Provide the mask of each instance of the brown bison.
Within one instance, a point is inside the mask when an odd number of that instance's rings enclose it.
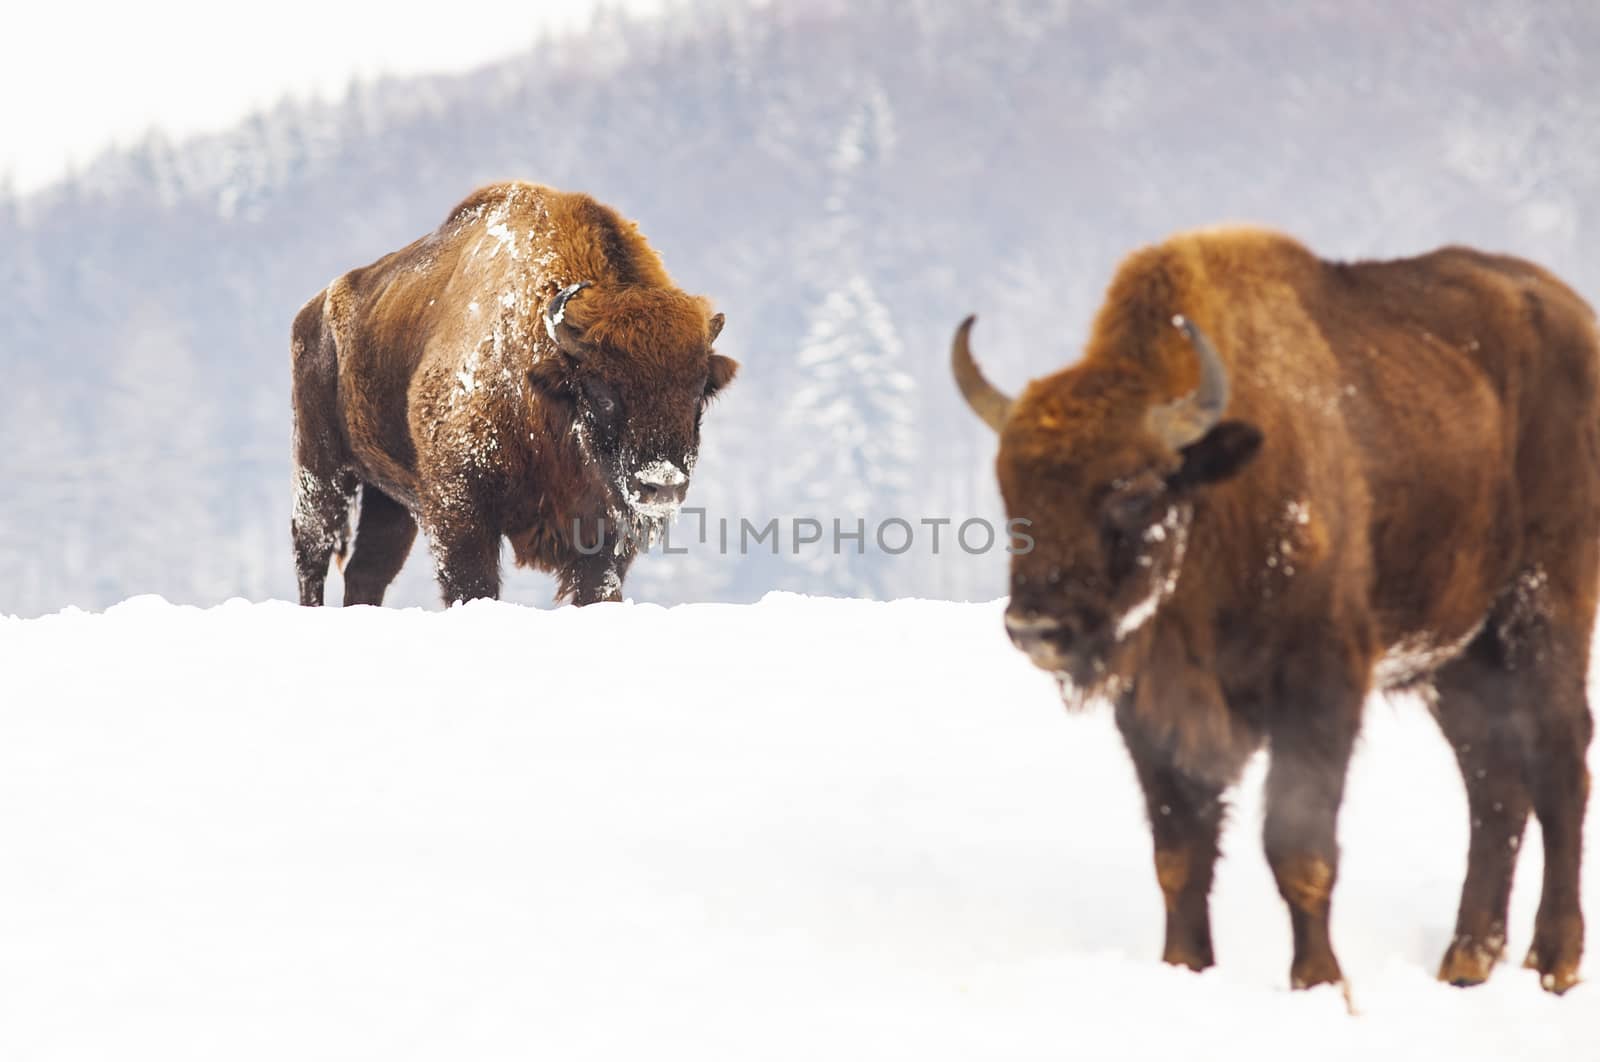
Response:
[[[562,595],[582,604],[619,598],[623,578],[642,541],[646,547],[682,501],[695,463],[705,405],[734,377],[738,363],[711,350],[724,322],[705,300],[679,291],[635,226],[592,198],[524,183],[484,187],[455,208],[437,230],[395,253],[338,278],[299,312],[293,327],[294,472],[292,529],[301,604],[321,605],[330,556],[344,560],[345,604],[379,604],[410,550],[419,523],[427,535],[445,602],[498,596],[500,539],[509,538],[517,564],[556,573]],[[352,543],[349,526],[359,493],[359,515]]]
[[[1225,790],[1262,745],[1270,750],[1263,846],[1292,921],[1294,986],[1342,982],[1328,927],[1338,864],[1336,823],[1346,772],[1369,690],[1422,688],[1461,765],[1471,813],[1471,843],[1458,920],[1438,977],[1461,986],[1485,981],[1506,946],[1508,899],[1519,845],[1530,808],[1541,825],[1546,864],[1528,964],[1555,993],[1576,982],[1583,940],[1579,877],[1592,722],[1585,686],[1600,567],[1600,342],[1592,309],[1550,273],[1518,259],[1451,247],[1414,259],[1347,264],[1324,261],[1282,234],[1220,229],[1181,236],[1129,256],[1116,274],[1081,361],[1007,398],[981,377],[968,348],[971,318],[955,334],[954,374],[969,404],[999,435],[998,480],[1009,516],[1030,520],[1035,549],[1013,557],[1006,625],[1012,641],[1074,697],[1110,700],[1144,792],[1166,911],[1165,961],[1198,969],[1214,963],[1208,908]]]

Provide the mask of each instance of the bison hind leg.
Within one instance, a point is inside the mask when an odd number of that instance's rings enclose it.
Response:
[[[1531,802],[1524,777],[1525,737],[1518,720],[1515,674],[1505,668],[1493,625],[1487,625],[1462,654],[1437,673],[1431,708],[1457,759],[1466,789],[1471,827],[1466,875],[1463,882],[1455,929],[1436,976],[1442,981],[1462,988],[1485,982],[1505,953],[1510,892]]]
[[[1544,844],[1543,883],[1534,926],[1534,937],[1524,965],[1539,972],[1542,987],[1559,995],[1577,983],[1584,942],[1584,920],[1581,908],[1580,885],[1584,819],[1591,784],[1585,758],[1594,728],[1585,688],[1586,660],[1580,654],[1550,651],[1551,672],[1535,675],[1527,688],[1536,716],[1535,730],[1528,745],[1525,770],[1530,796]]]
[[[301,605],[316,606],[323,604],[325,582],[330,560],[337,555],[342,560],[350,540],[350,514],[357,487],[355,477],[347,471],[320,473],[305,467],[297,467],[293,474],[291,530]]]
[[[368,604],[381,606],[387,588],[399,573],[412,547],[417,531],[415,520],[404,506],[370,484],[361,487],[358,523],[351,556],[344,568],[344,605]]]
[[[1571,581],[1551,579],[1535,568],[1497,606],[1479,637],[1437,675],[1439,721],[1457,754],[1468,793],[1472,832],[1456,930],[1439,972],[1440,979],[1462,986],[1483,982],[1504,951],[1509,897],[1519,847],[1530,809],[1537,818],[1544,843],[1543,881],[1533,940],[1525,965],[1538,971],[1544,988],[1560,994],[1576,983],[1584,932],[1579,889],[1583,823],[1589,788],[1586,755],[1593,727],[1586,689],[1589,629],[1568,630],[1548,617],[1573,613],[1554,597]]]

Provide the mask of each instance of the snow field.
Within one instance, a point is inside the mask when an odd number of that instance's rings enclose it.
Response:
[[[1200,976],[1160,964],[1162,917],[1138,789],[1107,711],[1067,715],[1051,683],[1008,645],[998,603],[870,602],[773,595],[756,605],[604,606],[546,611],[486,602],[435,612],[231,603],[206,611],[139,597],[102,613],[0,620],[0,658],[8,692],[0,707],[0,1060],[842,1059],[1281,1058],[1600,1058],[1600,1000],[1592,983],[1553,999],[1520,964],[1537,902],[1541,846],[1530,828],[1514,897],[1509,962],[1486,987],[1460,992],[1431,979],[1453,924],[1468,835],[1464,796],[1449,750],[1418,702],[1373,700],[1340,825],[1345,859],[1335,903],[1335,936],[1359,1014],[1350,1018],[1336,990],[1288,991],[1289,924],[1260,851],[1259,762],[1238,791],[1213,901],[1219,967]],[[1600,917],[1600,869],[1590,868],[1585,890],[1591,922]]]

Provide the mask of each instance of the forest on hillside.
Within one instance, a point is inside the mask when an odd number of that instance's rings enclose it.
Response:
[[[515,176],[593,193],[639,221],[682,287],[711,296],[730,321],[719,348],[743,362],[742,376],[707,417],[706,447],[688,500],[713,519],[1001,519],[990,468],[994,440],[961,405],[948,378],[946,347],[955,322],[978,311],[978,353],[1006,388],[1073,360],[1115,263],[1128,250],[1183,228],[1234,220],[1278,225],[1329,257],[1382,257],[1459,241],[1524,255],[1550,266],[1592,300],[1600,295],[1600,98],[1591,58],[1600,48],[1600,7],[1584,2],[1447,4],[1346,0],[1196,6],[1174,0],[820,0],[799,4],[688,0],[658,19],[600,18],[588,29],[467,74],[355,83],[339,101],[286,102],[219,134],[174,143],[157,135],[109,152],[42,192],[0,195],[0,612],[24,616],[154,592],[183,603],[290,596],[287,331],[295,311],[334,276],[418,237],[478,183]],[[639,563],[627,589],[637,601],[751,600],[772,589],[876,597],[991,598],[1004,592],[1005,556],[926,547],[903,552],[722,554],[713,543]],[[437,604],[421,543],[389,602]],[[510,599],[547,605],[551,583],[524,573],[507,581]]]

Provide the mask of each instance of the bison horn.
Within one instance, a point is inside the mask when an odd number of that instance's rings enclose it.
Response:
[[[566,287],[552,297],[546,307],[544,315],[544,323],[547,334],[563,350],[571,354],[579,353],[573,327],[564,323],[564,317],[567,304],[573,297],[586,288],[592,286],[590,282],[579,282]]]
[[[970,332],[975,322],[975,316],[968,316],[957,329],[952,345],[952,367],[957,384],[964,398],[975,413],[996,432],[1002,430],[1010,411],[1013,400],[993,386],[983,375],[976,364],[969,347]]]
[[[1229,400],[1229,383],[1227,371],[1220,356],[1207,337],[1193,322],[1180,314],[1173,317],[1172,322],[1187,338],[1196,352],[1200,370],[1200,381],[1195,391],[1172,402],[1154,407],[1148,413],[1147,422],[1151,430],[1175,450],[1197,441],[1219,422]]]

